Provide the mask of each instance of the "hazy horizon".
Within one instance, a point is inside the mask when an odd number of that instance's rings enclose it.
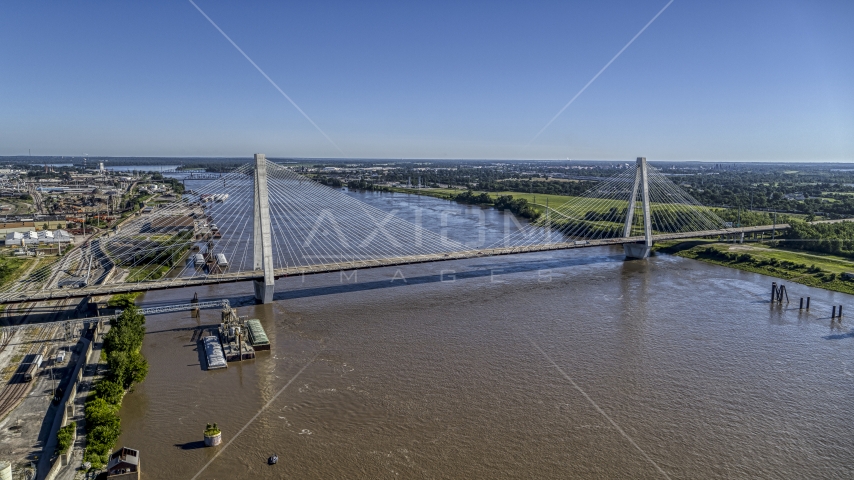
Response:
[[[619,159],[585,159],[577,158],[563,159],[503,158],[410,158],[390,157],[386,158],[368,157],[303,157],[271,155],[265,154],[269,160],[284,160],[330,162],[375,162],[379,161],[398,162],[452,162],[456,161],[469,162],[605,162],[616,163],[633,162],[638,157]],[[247,161],[252,161],[252,155],[238,156],[146,156],[132,155],[124,156],[106,155],[102,156],[44,155],[37,156],[25,155],[0,155],[0,164],[6,159],[14,159],[18,161],[31,159],[35,162],[41,162],[45,159],[54,160],[82,161],[85,157],[89,162],[107,161],[111,159],[126,161],[154,159],[161,160],[204,160],[208,159],[233,160],[245,159]],[[836,164],[845,165],[853,162],[845,160],[841,161],[827,160],[706,160],[690,159],[686,160],[672,159],[656,159],[647,157],[648,162],[679,163],[697,163],[712,164],[716,163],[743,164],[757,163],[766,164]],[[109,169],[109,164],[105,164],[105,168]]]

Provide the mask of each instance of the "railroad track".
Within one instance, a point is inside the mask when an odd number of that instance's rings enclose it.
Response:
[[[30,382],[23,382],[23,372],[15,372],[0,392],[0,421],[10,414],[26,396],[37,380],[35,379]],[[27,349],[23,359],[32,354],[36,353],[44,341],[54,338],[58,327],[54,326],[51,327],[45,326],[39,334],[37,339]],[[8,345],[8,339],[5,344]]]

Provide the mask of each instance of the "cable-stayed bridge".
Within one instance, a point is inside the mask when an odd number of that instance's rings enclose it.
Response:
[[[712,209],[703,206],[640,157],[633,168],[600,182],[583,194],[555,207],[547,208],[537,220],[529,223],[516,222],[499,241],[473,248],[415,222],[411,222],[359,200],[344,191],[322,185],[258,154],[254,162],[240,167],[183,196],[180,200],[155,206],[152,212],[127,218],[115,230],[91,239],[52,261],[41,259],[32,271],[0,292],[0,304],[83,297],[253,280],[256,298],[264,304],[272,301],[275,278],[428,262],[622,244],[628,258],[646,258],[655,240],[740,234],[785,229],[787,225],[738,228],[728,228]]]

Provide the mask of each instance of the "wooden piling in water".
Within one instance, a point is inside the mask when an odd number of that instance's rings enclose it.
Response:
[[[774,303],[777,292],[777,286],[776,282],[772,282],[771,297],[771,303]]]
[[[800,304],[799,309],[802,310],[803,310],[804,306],[804,299],[802,296],[800,299]]]
[[[806,309],[809,310],[810,306],[810,299],[812,298],[808,296],[806,302]]]
[[[837,308],[838,307],[834,306],[832,308],[832,319],[835,319],[836,317]]]

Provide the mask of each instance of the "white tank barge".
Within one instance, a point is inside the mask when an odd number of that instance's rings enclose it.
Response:
[[[202,339],[205,349],[208,367],[209,370],[216,369],[227,368],[226,358],[221,345],[216,336],[207,336]]]

